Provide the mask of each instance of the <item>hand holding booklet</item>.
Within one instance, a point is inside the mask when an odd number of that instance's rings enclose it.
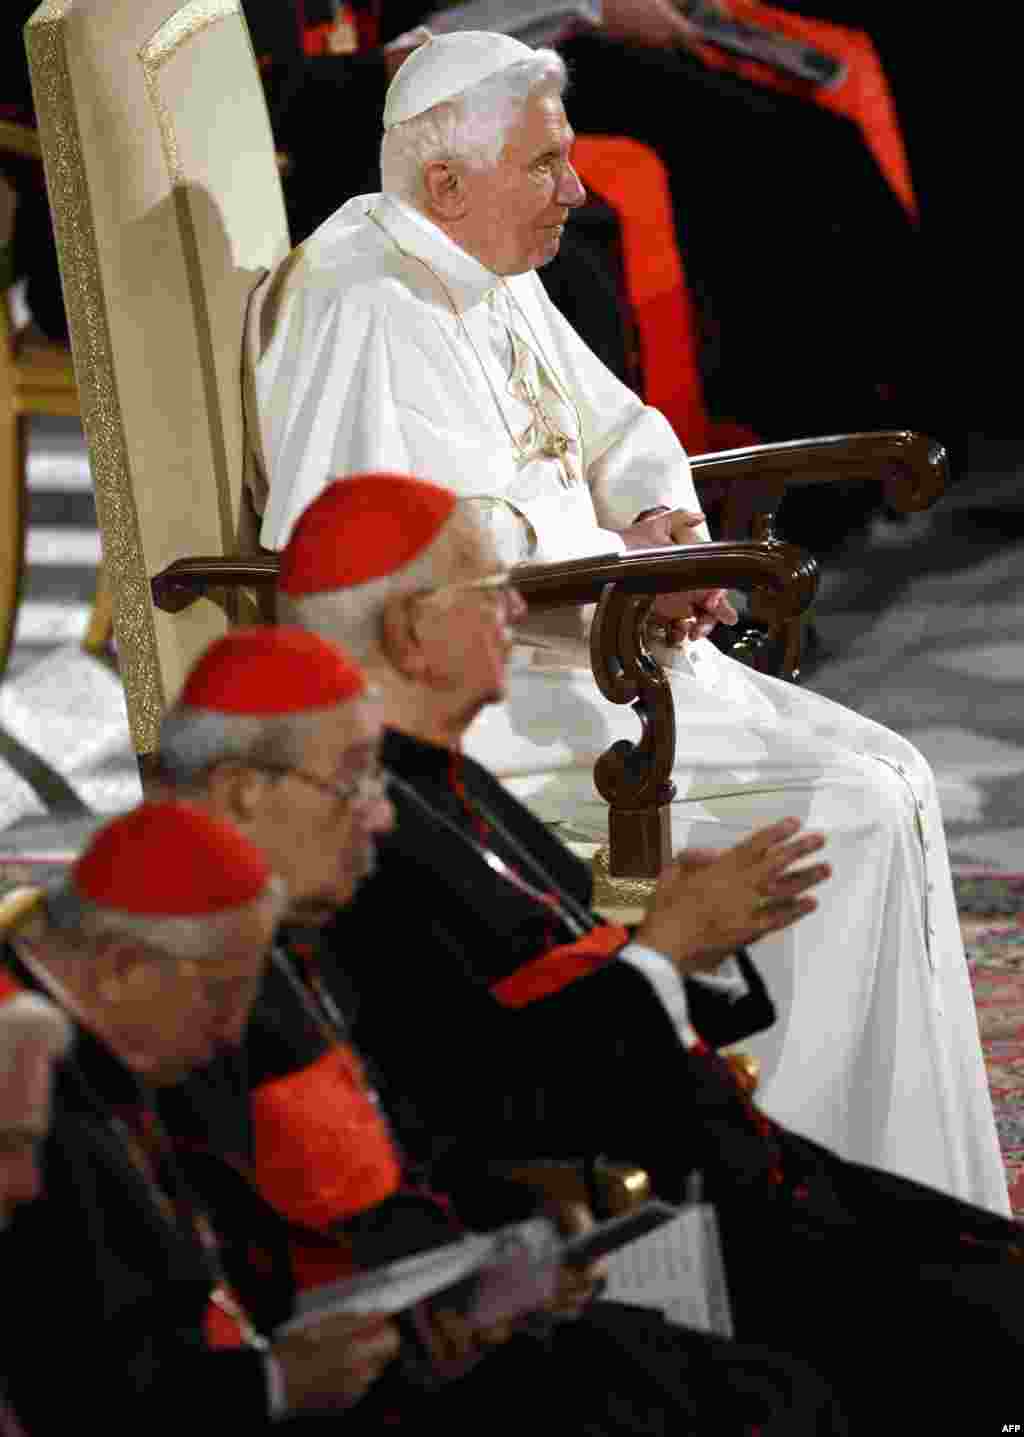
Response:
[[[309,1327],[334,1314],[395,1314],[445,1293],[459,1313],[482,1326],[505,1320],[542,1306],[553,1292],[562,1244],[552,1223],[540,1217],[488,1234],[471,1234],[456,1242],[408,1257],[302,1293],[297,1299],[295,1314],[278,1331],[282,1335]]]
[[[309,1327],[334,1314],[396,1314],[428,1299],[451,1308],[473,1324],[482,1327],[509,1321],[541,1308],[554,1294],[559,1268],[564,1265],[582,1267],[677,1218],[679,1209],[654,1199],[621,1216],[597,1225],[584,1234],[565,1241],[548,1218],[535,1218],[485,1234],[471,1234],[457,1241],[302,1293],[297,1299],[295,1314],[278,1331],[282,1335]]]

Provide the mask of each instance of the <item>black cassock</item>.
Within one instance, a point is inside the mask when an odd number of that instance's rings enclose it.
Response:
[[[147,1103],[134,1076],[89,1034],[78,1028],[72,1056],[59,1070],[54,1093],[52,1132],[43,1152],[44,1196],[20,1208],[0,1238],[3,1316],[2,1369],[9,1399],[30,1437],[67,1432],[78,1427],[109,1433],[261,1431],[269,1412],[263,1357],[251,1347],[214,1350],[203,1330],[215,1273],[191,1223],[182,1223],[133,1159],[124,1133]]]
[[[354,1041],[377,1067],[388,1107],[410,1152],[421,1156],[420,1132],[428,1134],[431,1160],[448,1137],[492,1147],[499,1136],[506,1157],[600,1153],[652,1165],[663,1145],[662,1113],[638,1111],[637,1094],[671,1080],[683,1046],[650,980],[614,955],[631,936],[588,915],[595,930],[578,940],[542,894],[565,894],[568,906],[587,911],[592,887],[590,870],[476,762],[390,730],[383,741],[382,762],[426,801],[427,811],[395,787],[396,828],[380,842],[377,869],[324,936],[324,947],[336,960],[323,966],[344,1010],[354,1012]],[[753,965],[740,954],[748,995],[732,1000],[697,981],[686,981],[687,1002],[693,1027],[714,1047],[733,1042],[771,1025],[774,1007]],[[494,853],[543,896],[536,898],[489,867],[484,851]],[[643,1131],[653,1118],[650,1141]]]
[[[833,1384],[854,1425],[891,1414],[945,1421],[950,1395],[943,1376],[964,1367],[981,1372],[975,1414],[1016,1411],[1014,1370],[1024,1354],[1024,1252],[1019,1226],[916,1183],[850,1162],[770,1122],[740,1094],[727,1068],[705,1043],[687,1049],[644,977],[618,960],[603,961],[550,995],[515,1009],[494,998],[566,935],[552,928],[550,912],[499,876],[441,820],[432,820],[398,791],[396,829],[381,845],[378,871],[326,934],[342,985],[356,990],[356,1040],[385,1075],[389,1108],[408,1147],[432,1151],[441,1171],[464,1169],[484,1156],[503,1158],[555,1153],[622,1157],[647,1166],[663,1194],[677,1196],[689,1171],[699,1169],[718,1213],[737,1337],[789,1350],[812,1362]],[[585,899],[590,890],[587,870],[482,768],[464,757],[453,771],[448,751],[391,733],[384,744],[384,761],[438,813],[476,837],[483,808],[536,856],[558,885]],[[488,839],[508,862],[517,860],[491,829]],[[690,1004],[698,1032],[704,1017]]]
[[[737,1343],[669,1326],[658,1314],[598,1301],[579,1318],[542,1333],[520,1333],[460,1380],[429,1393],[410,1383],[400,1362],[390,1369],[344,1423],[370,1433],[394,1421],[428,1430],[488,1431],[500,1411],[504,1431],[537,1422],[567,1437],[682,1437],[691,1434],[842,1437],[848,1426],[827,1384],[803,1362],[768,1346]],[[323,1079],[335,1040],[312,993],[305,996],[282,970],[280,948],[254,1010],[241,1057],[194,1076],[160,1108],[176,1132],[188,1137],[187,1170],[224,1232],[230,1232],[247,1203],[237,1192],[236,1175],[194,1147],[203,1132],[237,1159],[237,1135],[226,1120],[232,1100],[248,1084],[253,1100],[247,1113],[253,1129],[249,1160],[256,1182],[279,1204],[297,1277],[325,1261],[327,1243],[296,1223],[335,1204],[331,1232],[344,1233],[359,1266],[369,1267],[450,1242],[464,1231],[460,1221],[471,1210],[473,1226],[485,1229],[524,1218],[534,1211],[536,1198],[513,1184],[467,1170],[457,1191],[432,1192],[429,1171],[403,1173],[391,1195],[359,1210],[360,1192],[371,1192],[372,1132],[352,1125],[352,1109],[339,1109],[335,1150],[325,1145],[323,1104],[338,1103],[338,1088]],[[289,1125],[276,1102],[273,1133],[259,1131],[266,1110],[261,1099],[282,1082],[300,1097]],[[243,1284],[250,1312],[272,1311],[280,1291],[263,1292]],[[307,943],[294,939],[295,974],[308,965]],[[266,1234],[275,1259],[285,1230]],[[281,1175],[294,1172],[292,1192]],[[252,1234],[259,1224],[249,1221],[242,1229]],[[331,1280],[323,1265],[318,1280]]]

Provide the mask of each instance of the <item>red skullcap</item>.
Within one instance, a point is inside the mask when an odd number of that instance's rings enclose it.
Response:
[[[332,481],[300,517],[282,554],[278,588],[293,598],[350,587],[396,572],[420,554],[438,534],[455,509],[456,497],[449,489],[408,476],[384,473],[370,473]]]
[[[291,626],[256,626],[233,630],[212,644],[190,672],[179,700],[182,705],[224,713],[259,717],[329,708],[364,692],[367,680],[362,669],[341,647],[313,633]]]
[[[262,852],[230,825],[191,805],[171,801],[146,803],[102,827],[72,869],[72,879],[78,894],[101,907],[152,917],[208,915],[240,908],[255,900],[267,885],[271,871]]]

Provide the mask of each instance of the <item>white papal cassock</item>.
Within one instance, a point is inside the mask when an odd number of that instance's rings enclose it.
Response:
[[[899,736],[819,696],[748,670],[704,640],[658,654],[671,669],[679,733],[673,825],[674,844],[727,845],[757,826],[791,814],[826,832],[834,877],[819,893],[819,909],[787,932],[761,941],[756,954],[781,1014],[775,1030],[745,1044],[763,1059],[761,1105],[778,1120],[854,1159],[879,1165],[1004,1213],[1008,1204],[933,778],[922,756]],[[269,488],[256,482],[265,546],[281,547],[299,513],[333,475],[380,469],[421,475],[486,501],[482,508],[508,561],[569,558],[623,549],[616,532],[654,506],[698,508],[685,454],[665,419],[634,396],[596,359],[550,302],[534,273],[501,281],[418,213],[390,196],[364,196],[347,203],[256,292],[248,321],[249,379]],[[591,784],[592,763],[614,738],[638,736],[633,715],[602,700],[590,674],[580,618],[532,622],[511,673],[509,702],[480,716],[466,746],[543,815],[604,840],[607,810]]]

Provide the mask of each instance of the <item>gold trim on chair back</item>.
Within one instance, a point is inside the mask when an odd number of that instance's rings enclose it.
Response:
[[[245,308],[254,286],[288,251],[287,225],[265,99],[238,0],[45,0],[25,31],[93,477],[107,573],[115,596],[115,627],[133,740],[140,754],[156,749],[160,717],[198,653],[227,626],[226,614],[208,599],[175,616],[153,610],[148,578],[182,555],[198,552],[237,555],[253,543],[242,488],[244,441],[240,374]]]

